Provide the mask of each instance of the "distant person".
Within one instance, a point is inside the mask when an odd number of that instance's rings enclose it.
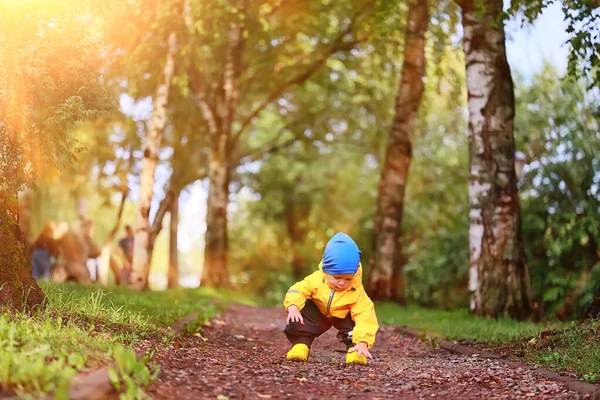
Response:
[[[373,359],[369,349],[374,345],[378,324],[373,303],[366,293],[362,284],[362,267],[359,262],[361,252],[355,242],[345,233],[337,233],[328,241],[319,269],[291,287],[285,296],[284,307],[288,314],[284,332],[293,346],[288,352],[286,359],[298,361],[308,361],[311,345],[314,339],[324,333],[333,326],[339,331],[337,337],[347,346],[346,363],[367,365],[367,357]]]
[[[44,225],[41,232],[31,246],[32,253],[31,256],[33,275],[35,279],[49,280],[53,264],[58,259],[59,253],[59,249],[58,240],[64,235],[68,228],[67,224],[63,222],[58,224],[52,221]]]
[[[133,258],[134,242],[134,235],[132,227],[130,225],[126,225],[125,228],[126,234],[118,243],[118,247],[124,260],[121,281],[124,282],[128,282],[132,269]]]

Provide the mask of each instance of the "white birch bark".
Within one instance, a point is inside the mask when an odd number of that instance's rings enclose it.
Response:
[[[502,0],[495,0],[483,3],[483,9],[478,9],[472,0],[463,2],[464,49],[466,64],[466,83],[468,91],[470,168],[469,173],[469,288],[472,293],[471,312],[492,317],[505,316],[525,318],[531,314],[530,281],[524,254],[520,223],[520,210],[514,164],[515,147],[513,134],[514,108],[513,84],[506,56],[504,26],[502,16]]]
[[[130,286],[137,290],[147,289],[150,266],[150,259],[148,249],[149,238],[151,229],[149,216],[155,178],[155,172],[158,160],[158,153],[160,149],[166,118],[166,111],[171,83],[174,74],[175,60],[177,49],[177,37],[175,32],[171,32],[168,38],[167,54],[162,79],[157,88],[154,102],[152,115],[145,146],[142,166],[139,202],[135,227],[133,262],[133,268],[130,278]]]

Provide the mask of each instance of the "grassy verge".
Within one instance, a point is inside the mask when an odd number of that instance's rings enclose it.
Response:
[[[48,298],[48,305],[44,310],[28,315],[3,310],[0,316],[0,393],[17,395],[23,398],[36,398],[44,394],[54,394],[57,399],[64,398],[71,378],[79,371],[96,367],[109,361],[130,358],[133,351],[127,353],[123,346],[131,346],[146,338],[160,338],[167,344],[170,337],[166,328],[181,317],[202,309],[201,318],[209,318],[217,312],[216,298],[222,305],[230,300],[230,294],[211,291],[207,289],[187,290],[180,289],[155,292],[136,293],[121,287],[102,288],[93,286],[83,287],[72,284],[45,284],[43,288]],[[137,375],[152,374],[143,370],[147,365],[140,365]]]
[[[515,354],[524,360],[557,371],[571,371],[576,373],[579,378],[591,383],[600,383],[600,320],[594,320],[580,324],[574,322],[566,329],[547,335],[542,335],[531,339],[525,343],[521,343]]]
[[[409,327],[451,340],[465,341],[494,348],[509,347],[513,358],[557,371],[566,371],[576,373],[578,377],[589,382],[597,382],[600,375],[600,349],[598,342],[600,335],[600,321],[591,321],[583,324],[552,321],[537,323],[527,321],[521,322],[503,318],[497,320],[478,317],[469,314],[467,310],[447,311],[421,308],[416,306],[401,307],[393,303],[377,303],[376,308],[380,321],[387,324],[405,325]]]

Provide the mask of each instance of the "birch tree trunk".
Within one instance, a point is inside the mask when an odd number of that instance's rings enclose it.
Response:
[[[504,25],[502,18],[502,0],[495,0],[484,3],[483,10],[476,7],[473,0],[462,2],[463,11],[464,49],[466,61],[466,81],[468,93],[470,170],[469,175],[469,288],[472,293],[471,310],[474,314],[492,317],[507,316],[523,319],[532,314],[530,280],[525,258],[521,229],[520,208],[514,162],[515,147],[513,133],[514,111],[514,92],[510,69],[506,56]]]
[[[395,108],[395,115],[386,151],[386,155],[379,184],[376,216],[373,241],[374,245],[368,288],[370,296],[377,299],[394,299],[402,303],[404,302],[404,291],[401,279],[402,273],[402,232],[401,228],[404,197],[412,155],[412,139],[415,129],[415,123],[424,88],[423,79],[425,72],[425,34],[429,21],[428,1],[424,0],[409,3],[408,22],[405,35],[404,61]]]
[[[130,278],[130,285],[133,289],[142,290],[147,289],[150,265],[150,260],[148,249],[150,230],[149,216],[155,178],[154,176],[156,167],[166,119],[166,111],[171,83],[173,77],[177,47],[177,35],[172,31],[168,38],[168,44],[167,55],[162,79],[157,88],[155,96],[153,110],[142,163],[140,194],[135,230],[132,272]]]
[[[179,217],[178,208],[178,204],[180,192],[175,190],[173,193],[173,198],[170,209],[170,231],[169,254],[168,284],[168,288],[174,288],[178,286],[179,273],[178,266],[178,242],[177,238],[178,230],[178,221]]]

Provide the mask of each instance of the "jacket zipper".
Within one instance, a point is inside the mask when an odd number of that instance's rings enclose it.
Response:
[[[329,298],[327,305],[327,311],[325,315],[325,316],[329,315],[331,303],[332,303],[333,297],[335,292],[336,291],[332,289],[330,293]]]

